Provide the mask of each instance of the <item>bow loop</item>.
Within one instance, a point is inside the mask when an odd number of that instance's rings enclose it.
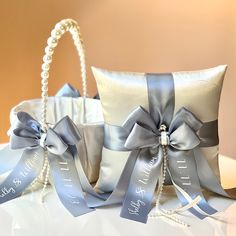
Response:
[[[184,107],[183,107],[179,109],[175,115],[172,120],[169,128],[169,132],[174,132],[177,128],[181,126],[181,124],[185,123],[190,127],[196,132],[202,127],[202,123],[194,114]]]
[[[151,130],[147,129],[136,123],[135,123],[125,143],[125,147],[130,150],[135,149],[141,148],[152,147],[156,145],[159,145],[159,139],[158,135]]]
[[[189,127],[186,123],[183,123],[173,131],[170,136],[170,145],[176,149],[181,150],[190,150],[194,148],[200,144],[200,140],[195,131]]]
[[[39,122],[34,119],[31,115],[25,112],[18,112],[16,116],[17,120],[16,118],[16,123],[14,125],[15,130],[17,128],[21,128],[23,129],[28,128],[33,130],[37,133],[41,132],[41,126]]]
[[[46,135],[44,144],[44,148],[47,148],[47,150],[56,155],[61,155],[67,150],[68,146],[63,140],[53,129],[49,128]],[[40,140],[38,141],[40,142]],[[38,144],[40,145],[40,143]]]
[[[81,137],[77,128],[71,119],[67,116],[61,119],[53,128],[49,128],[46,134],[41,128],[41,124],[26,112],[20,112],[17,114],[17,118],[13,128],[12,129],[12,134],[10,138],[10,144],[12,149],[41,147],[48,149],[49,152],[56,155],[61,155],[68,149],[68,145],[76,145],[80,141]]]
[[[33,133],[31,129],[27,128],[23,129],[21,128],[17,128],[13,130],[11,135],[10,138],[10,145],[11,149],[19,149],[28,147],[32,147],[32,148],[38,145],[38,139],[40,138],[40,134],[38,133]]]
[[[78,129],[74,123],[69,117],[70,116],[65,116],[54,126],[53,131],[54,129],[56,133],[58,133],[63,140],[65,142],[70,145],[75,145],[80,141],[81,137],[81,136]],[[65,131],[66,129],[66,133]]]
[[[140,125],[153,131],[153,132],[157,132],[158,131],[157,126],[154,120],[150,115],[143,107],[139,106],[132,112],[131,113],[125,121],[122,126],[125,129],[129,132],[130,132],[135,124],[135,123],[139,123]],[[160,121],[160,117],[157,117],[158,121]]]
[[[10,144],[12,149],[17,149],[29,147],[34,147],[38,145],[38,139],[40,139],[41,135],[41,127],[38,121],[37,121],[31,116],[28,113],[24,112],[18,112],[16,116],[16,120],[12,128],[10,129],[12,130],[10,138]]]

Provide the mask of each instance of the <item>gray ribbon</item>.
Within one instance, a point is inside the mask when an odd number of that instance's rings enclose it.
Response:
[[[10,145],[9,144],[4,147],[4,148],[0,150],[0,175],[7,173],[7,172],[12,170],[16,165],[23,152],[23,149],[12,150],[10,147]],[[58,97],[80,97],[80,92],[70,84],[64,84],[58,91],[55,96]]]
[[[71,85],[68,83],[67,83],[63,85],[56,94],[55,96],[58,97],[79,97],[81,96],[79,91]]]
[[[61,87],[60,89],[56,94],[57,97],[80,97],[81,95],[79,91],[71,85],[67,83],[68,84],[63,85],[62,89]],[[97,94],[92,98],[95,99],[100,99],[99,94]]]
[[[24,112],[19,112],[17,115],[17,120],[10,139],[10,145],[12,149],[24,149],[24,151],[19,162],[6,179],[0,186],[0,203],[8,201],[20,195],[39,174],[43,166],[44,154],[46,153],[48,156],[54,184],[59,197],[64,206],[67,208],[72,215],[76,216],[84,214],[93,210],[86,205],[78,174],[75,165],[74,157],[77,153],[76,145],[80,140],[80,135],[75,125],[69,117],[67,116],[62,119],[52,128],[48,129],[47,133],[43,132],[39,123],[28,114]]]
[[[189,203],[189,197],[193,199],[197,196],[201,196],[201,201],[197,204],[197,208],[190,208],[189,211],[201,219],[216,212],[216,210],[209,205],[202,194],[201,186],[224,196],[231,197],[236,196],[236,189],[224,190],[210,168],[207,162],[198,147],[210,147],[218,144],[218,120],[202,124],[189,110],[182,108],[173,118],[175,103],[174,84],[172,74],[147,74],[147,79],[149,102],[149,108],[150,114],[140,107],[130,114],[122,127],[105,124],[105,131],[104,146],[112,150],[125,151],[132,150],[115,190],[116,191],[122,181],[129,182],[126,193],[122,208],[121,217],[146,223],[148,213],[151,208],[151,203],[155,189],[160,173],[160,167],[163,158],[162,151],[160,147],[160,138],[162,134],[159,129],[163,124],[168,128],[168,132],[163,135],[169,137],[167,142],[169,159],[168,166],[168,172],[173,183],[177,186],[176,191],[178,197],[183,206]],[[121,179],[126,171],[130,171],[130,175],[126,174],[127,180]],[[184,194],[178,189],[182,189],[188,196]],[[136,160],[131,162],[131,158]]]
[[[224,196],[233,197],[228,193],[236,193],[235,189],[224,191],[201,153],[199,147],[206,147],[213,146],[218,144],[218,120],[202,124],[189,110],[182,108],[173,118],[174,110],[174,86],[172,74],[164,74],[156,75],[148,74],[147,76],[150,114],[139,106],[127,119],[122,127],[105,124],[105,131],[104,146],[112,150],[125,151],[132,150],[130,155],[116,186],[112,193],[97,194],[92,187],[85,176],[82,166],[79,164],[79,176],[84,190],[88,193],[86,198],[87,202],[90,207],[97,207],[124,202],[120,216],[133,220],[143,222],[147,222],[147,216],[151,208],[151,203],[160,173],[160,169],[163,158],[162,150],[160,147],[160,138],[162,134],[159,129],[163,123],[168,128],[168,152],[169,160],[168,171],[172,181],[183,190],[193,199],[197,196],[201,196],[201,201],[196,205],[200,210],[193,208],[188,210],[201,219],[216,212],[206,201],[201,191],[201,186],[207,188]],[[189,199],[177,189],[176,190],[177,195],[183,205],[189,204]],[[178,163],[186,165],[186,168],[178,168]],[[186,182],[186,177],[191,182]]]
[[[137,149],[142,149],[142,155],[139,156],[134,168],[131,179],[122,208],[121,216],[130,219],[146,223],[148,214],[150,210],[154,192],[160,173],[163,156],[161,146],[161,139],[163,135],[162,131],[160,130],[163,120],[161,116],[161,112],[156,112],[156,117],[155,121],[145,109],[139,107],[132,112],[124,123],[123,127],[129,131],[129,135],[125,143],[125,147],[130,150]],[[191,112],[184,108],[181,108],[176,114],[170,123],[167,134],[167,141],[165,145],[168,147],[168,156],[175,161],[182,161],[183,165],[183,155],[191,162],[190,160],[194,160],[191,150],[195,148],[201,143],[197,133],[202,124]],[[201,193],[200,185],[197,178],[192,178],[189,190],[195,190],[190,193],[186,188],[184,190],[193,198],[200,194],[204,200],[204,198]],[[179,173],[176,163],[172,164],[172,160],[169,163],[169,164],[173,179],[176,184],[182,187],[179,182],[182,173]],[[204,205],[199,203],[199,207],[208,214],[212,214],[217,211],[212,208],[204,201]],[[181,201],[184,205],[188,203],[187,199],[179,194]],[[191,168],[186,168],[187,171],[186,176],[192,176]],[[176,159],[179,155],[182,159]],[[189,167],[194,166],[190,162]]]

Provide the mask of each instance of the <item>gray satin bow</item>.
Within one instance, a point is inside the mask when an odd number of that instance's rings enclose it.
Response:
[[[27,113],[23,112],[19,112],[14,126],[10,140],[10,145],[12,149],[18,149],[23,148],[25,149],[19,162],[7,178],[0,186],[0,203],[8,201],[20,195],[25,189],[39,174],[43,164],[44,156],[46,149],[52,174],[54,184],[59,197],[64,206],[75,216],[77,216],[92,211],[92,209],[87,207],[84,197],[77,171],[75,165],[74,156],[78,155],[76,145],[81,139],[78,129],[71,119],[67,116],[61,119],[53,128],[49,128],[46,133],[41,129],[41,125]]]
[[[200,140],[197,134],[197,132],[200,128],[202,124],[191,112],[184,108],[182,108],[177,112],[168,129],[168,131],[160,131],[161,126],[165,126],[167,128],[161,121],[161,116],[157,116],[157,124],[153,119],[147,111],[143,107],[139,107],[133,111],[128,118],[124,123],[122,127],[129,131],[129,135],[125,143],[125,147],[130,150],[142,148],[152,147],[156,147],[161,144],[162,132],[163,132],[167,135],[168,145],[175,149],[182,150],[190,150],[194,148],[200,144]]]
[[[69,134],[74,136],[69,139],[67,135],[63,135],[64,131],[61,128],[66,126],[72,122],[69,117],[65,117],[59,122],[60,126],[55,126],[54,129],[50,128],[48,130],[46,133],[41,129],[41,125],[35,120],[27,113],[23,112],[19,112],[17,115],[17,121],[16,128],[12,132],[10,139],[10,146],[12,149],[29,148],[34,148],[39,147],[45,148],[51,153],[58,155],[62,155],[67,149],[69,145],[76,145],[79,141],[81,137],[80,136],[77,130],[73,126],[73,130],[68,130]]]
[[[202,127],[202,122],[195,117],[191,112],[182,107],[175,115],[171,121],[169,127],[164,123],[160,112],[156,113],[155,120],[143,107],[139,107],[131,113],[123,124],[123,128],[127,130],[128,136],[124,145],[129,150],[134,150],[139,149],[141,150],[132,173],[128,189],[126,194],[121,213],[122,217],[146,223],[148,214],[151,208],[151,204],[157,182],[161,172],[161,167],[163,160],[163,155],[161,145],[167,146],[169,160],[168,165],[168,170],[170,174],[172,182],[177,186],[176,192],[182,204],[185,205],[189,203],[189,200],[182,192],[186,193],[192,200],[197,196],[201,196],[201,201],[196,205],[203,211],[200,212],[193,208],[189,209],[193,214],[202,219],[208,214],[213,214],[217,211],[209,205],[205,200],[202,194],[196,170],[193,150],[199,146],[200,140],[196,132]],[[187,171],[184,177],[189,179],[189,182],[185,182],[186,187],[179,181],[185,168]],[[183,163],[179,170],[178,163]],[[183,191],[178,190],[184,187]],[[141,192],[144,194],[139,194]]]
[[[22,152],[22,149],[14,149],[16,150],[11,149],[9,144],[4,147],[4,148],[0,150],[0,175],[3,174],[4,174],[13,169],[21,156]],[[56,94],[57,97],[80,97],[80,94],[78,90],[69,84],[64,84],[63,86]],[[12,130],[10,129],[8,132],[9,136],[10,135],[12,134]],[[9,156],[11,157],[9,160]]]

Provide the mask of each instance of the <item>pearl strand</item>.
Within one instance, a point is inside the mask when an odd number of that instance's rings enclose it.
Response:
[[[173,215],[174,214],[175,214],[177,209],[167,210],[161,208],[160,205],[160,201],[161,197],[163,194],[163,190],[166,177],[167,168],[167,164],[168,158],[167,148],[165,145],[161,145],[163,153],[163,163],[161,177],[159,180],[159,186],[157,192],[157,197],[155,205],[156,207],[155,213],[149,216],[150,218],[155,219],[159,217],[159,216],[163,216],[171,221],[176,223],[181,226],[185,227],[189,227],[191,226]]]
[[[48,154],[46,149],[44,152],[44,163],[41,171],[39,175],[35,180],[35,181],[32,182],[31,187],[32,189],[37,182],[41,182],[42,178],[43,180],[43,187],[41,192],[40,195],[39,199],[40,203],[42,203],[44,202],[45,192],[47,186],[49,182],[50,167],[49,165],[48,158]]]
[[[79,26],[78,26],[77,22],[71,19],[66,19],[56,24],[56,25],[47,41],[47,45],[45,49],[45,55],[43,56],[43,60],[41,76],[41,81],[42,89],[41,87],[42,105],[42,113],[41,117],[42,123],[42,128],[45,133],[48,129],[47,118],[47,112],[48,90],[48,82],[50,66],[52,62],[52,57],[54,50],[63,34],[67,32],[70,32],[79,55],[80,60],[81,74],[82,79],[83,99],[83,122],[86,122],[85,117],[85,99],[87,96],[87,83],[86,74],[85,53],[84,46]],[[44,194],[49,181],[50,167],[48,161],[47,151],[45,149],[44,160],[44,164],[41,172],[38,178],[33,182],[31,186],[34,186],[38,181],[40,177],[44,179],[43,187],[42,191],[40,195],[40,201],[43,202],[44,198]]]
[[[45,196],[46,196],[45,192],[48,184],[49,183],[50,167],[48,161],[48,157],[44,159],[47,160],[46,167],[46,172],[43,185],[43,188],[40,195],[40,202],[43,203],[44,201]],[[47,152],[45,150],[45,152],[47,156]]]
[[[47,158],[44,158],[44,163],[41,171],[40,172],[39,176],[30,184],[30,188],[33,189],[35,185],[43,180],[44,182],[44,174],[47,168]]]
[[[23,193],[24,195],[29,189],[29,191],[33,191],[35,186],[37,185],[35,184],[41,183],[44,179],[44,173],[46,170],[47,166],[46,161],[48,160],[44,158],[44,163],[41,171],[40,172],[40,173],[37,178],[32,181],[30,185]]]
[[[85,53],[84,46],[79,27],[77,24],[77,22],[71,19],[65,19],[58,23],[53,30],[52,29],[51,35],[47,41],[47,46],[45,49],[45,54],[43,58],[42,70],[41,74],[42,94],[41,92],[42,100],[42,118],[41,116],[43,129],[45,132],[47,129],[46,116],[47,118],[47,111],[48,89],[48,82],[50,65],[52,62],[52,56],[54,52],[54,49],[57,45],[59,40],[62,36],[64,33],[69,32],[71,33],[73,39],[80,58],[81,74],[82,79],[83,97],[85,102],[85,98],[87,95],[87,83],[86,74]],[[84,108],[85,110],[85,105]]]

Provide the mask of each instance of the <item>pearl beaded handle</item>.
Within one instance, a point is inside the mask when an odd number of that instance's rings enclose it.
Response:
[[[45,54],[43,58],[42,70],[41,75],[41,82],[42,88],[41,86],[42,108],[42,118],[41,118],[43,130],[46,131],[48,127],[47,126],[47,122],[46,118],[47,114],[48,88],[48,82],[50,65],[52,61],[52,56],[60,38],[67,32],[70,32],[71,34],[80,59],[81,73],[82,82],[83,96],[83,122],[85,122],[85,99],[87,96],[87,83],[86,74],[85,53],[84,46],[79,27],[76,21],[69,19],[64,19],[55,25],[55,28],[51,31],[51,35],[47,41],[47,45],[45,49]]]

